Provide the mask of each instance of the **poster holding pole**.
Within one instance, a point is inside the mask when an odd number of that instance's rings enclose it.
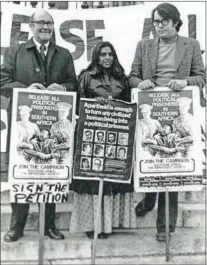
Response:
[[[165,217],[166,215],[165,221],[166,237],[166,262],[169,262],[170,247],[169,246],[170,239],[169,236],[170,238],[169,222],[169,193],[167,190],[165,193]]]
[[[99,185],[98,202],[96,207],[97,207],[96,217],[95,221],[94,238],[92,248],[91,264],[97,264],[95,263],[96,253],[97,241],[98,235],[99,223],[101,222],[102,210],[101,206],[102,204],[103,187],[104,183],[104,179],[100,179],[99,184]]]
[[[39,242],[38,259],[38,265],[40,265],[44,264],[44,239],[45,223],[45,203],[40,203],[39,218]]]

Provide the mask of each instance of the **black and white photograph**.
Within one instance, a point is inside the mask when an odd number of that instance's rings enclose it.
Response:
[[[187,265],[194,264],[205,265],[207,260],[206,245],[206,142],[206,98],[206,21],[207,1],[202,1],[49,1],[0,1],[1,43],[0,77],[1,99],[1,179],[1,265],[35,264],[39,265],[78,264],[128,264]]]
[[[105,131],[102,131],[96,130],[95,135],[95,142],[98,143],[105,143]]]
[[[119,133],[118,136],[118,144],[121,145],[128,145],[128,140],[129,134],[127,133]]]
[[[82,146],[82,150],[81,154],[85,156],[91,156],[92,154],[92,144],[88,143],[83,143]]]
[[[94,158],[93,161],[92,169],[95,171],[102,171],[103,169],[103,159],[99,158]]]
[[[94,149],[93,154],[94,156],[103,157],[104,156],[105,146],[100,144],[94,144]]]
[[[91,159],[87,157],[82,157],[81,162],[81,169],[86,170],[90,170],[91,166]]]
[[[121,160],[123,160],[127,158],[127,148],[125,147],[120,147],[120,145],[117,149],[117,158]]]
[[[94,132],[93,130],[85,129],[83,135],[83,141],[90,142],[94,141],[93,140],[93,136]]]
[[[106,157],[109,158],[115,158],[116,154],[116,146],[114,145],[106,145]]]
[[[110,131],[109,131],[107,135],[107,144],[116,144],[117,134],[117,133]]]

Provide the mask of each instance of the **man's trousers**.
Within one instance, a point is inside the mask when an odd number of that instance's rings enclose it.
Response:
[[[169,228],[170,232],[174,232],[175,230],[177,220],[178,208],[178,192],[169,192]],[[164,232],[165,230],[165,192],[160,192],[159,195],[158,200],[157,219],[156,223],[157,231],[160,232]],[[147,209],[153,209],[155,205],[156,201],[157,193],[147,193],[145,194],[144,203],[144,208]]]
[[[26,223],[29,211],[30,204],[26,203],[28,204],[11,203],[12,212],[11,217],[10,226],[10,230],[13,230],[20,234],[22,234],[24,230]],[[49,229],[55,229],[55,204],[51,203],[51,204],[46,203],[45,210],[45,231],[47,231]]]

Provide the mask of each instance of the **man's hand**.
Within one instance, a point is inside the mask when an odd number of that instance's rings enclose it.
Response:
[[[38,83],[34,83],[32,84],[27,88],[30,89],[34,89],[45,90],[46,89],[42,84]]]
[[[185,87],[187,86],[187,80],[185,79],[181,80],[173,79],[175,80],[171,80],[167,85],[169,88],[175,91],[179,91]]]
[[[148,89],[156,87],[154,86],[156,85],[152,82],[150,82],[152,81],[148,79],[143,81],[142,81],[138,86],[139,89],[144,90]]]
[[[64,86],[54,83],[50,85],[47,87],[47,90],[54,91],[66,91],[66,88]]]

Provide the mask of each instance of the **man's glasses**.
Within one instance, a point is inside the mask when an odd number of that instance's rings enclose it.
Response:
[[[162,26],[167,26],[169,24],[169,20],[165,19],[161,19],[163,20],[153,20],[153,24],[155,27],[159,26],[160,22]]]
[[[30,23],[34,23],[38,25],[39,26],[44,27],[44,25],[48,25],[46,26],[51,27],[54,25],[54,22],[48,21],[33,21]]]

